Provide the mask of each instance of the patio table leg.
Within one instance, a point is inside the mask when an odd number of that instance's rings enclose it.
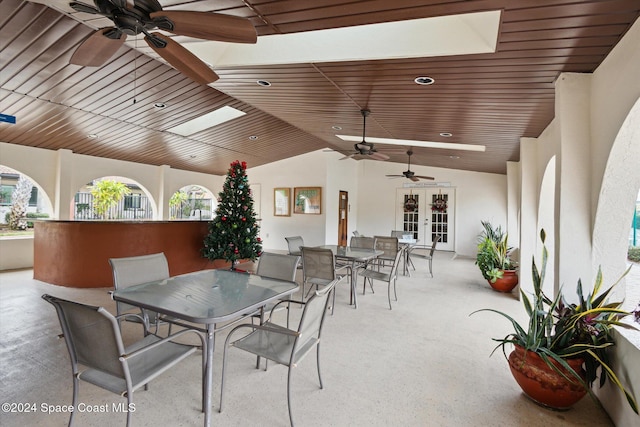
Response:
[[[203,410],[205,415],[204,420],[204,427],[210,427],[211,423],[212,390],[213,368],[213,359],[215,340],[215,324],[208,324],[207,327],[206,363],[204,385],[204,406]]]

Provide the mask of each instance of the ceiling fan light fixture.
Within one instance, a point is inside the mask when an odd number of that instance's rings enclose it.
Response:
[[[421,85],[430,85],[434,83],[435,81],[436,80],[431,77],[426,76],[422,76],[420,77],[416,77],[414,80],[415,83]]]

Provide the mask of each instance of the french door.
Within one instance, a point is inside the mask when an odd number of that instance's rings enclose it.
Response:
[[[436,235],[440,235],[441,238],[437,246],[438,250],[454,251],[454,237],[455,189],[449,188],[401,188],[397,190],[396,205],[396,230],[407,231],[407,234],[413,234],[414,238],[418,239],[420,245],[430,245]]]

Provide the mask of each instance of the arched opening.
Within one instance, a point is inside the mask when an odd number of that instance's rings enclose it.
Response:
[[[640,187],[640,129],[640,98],[632,108],[617,134],[608,158],[599,195],[594,224],[592,265],[596,268],[601,265],[605,284],[612,284],[627,268],[629,263],[627,259],[630,240],[630,232]],[[623,309],[634,310],[640,301],[640,265],[634,265],[631,272],[615,290],[612,299],[624,301]],[[631,336],[630,340],[640,347],[640,331],[620,331]]]
[[[27,219],[32,218],[48,218],[52,216],[53,210],[51,202],[49,197],[40,185],[29,176],[6,166],[0,164],[0,223],[8,226],[8,218],[11,210],[12,200],[12,196],[17,186],[21,176],[27,178],[32,186],[31,193],[26,209],[26,213]],[[29,229],[33,227],[33,221],[27,221]]]
[[[157,210],[155,202],[148,191],[139,183],[129,178],[117,176],[104,176],[106,177],[97,178],[81,187],[75,195],[72,204],[73,220],[150,220],[157,217]],[[92,193],[92,188],[96,187],[100,181],[111,181],[123,184],[127,190],[123,197],[116,201],[103,212],[95,203],[100,196]]]
[[[189,185],[183,187],[172,195],[169,201],[169,205],[170,219],[175,220],[209,220],[213,219],[217,205],[217,201],[210,190],[198,185]]]

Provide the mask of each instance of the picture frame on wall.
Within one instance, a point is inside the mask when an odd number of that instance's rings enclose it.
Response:
[[[322,209],[321,202],[321,197],[322,187],[294,187],[294,213],[299,214],[321,214]]]
[[[274,216],[290,216],[291,214],[290,205],[291,207],[290,198],[290,188],[274,188]]]

